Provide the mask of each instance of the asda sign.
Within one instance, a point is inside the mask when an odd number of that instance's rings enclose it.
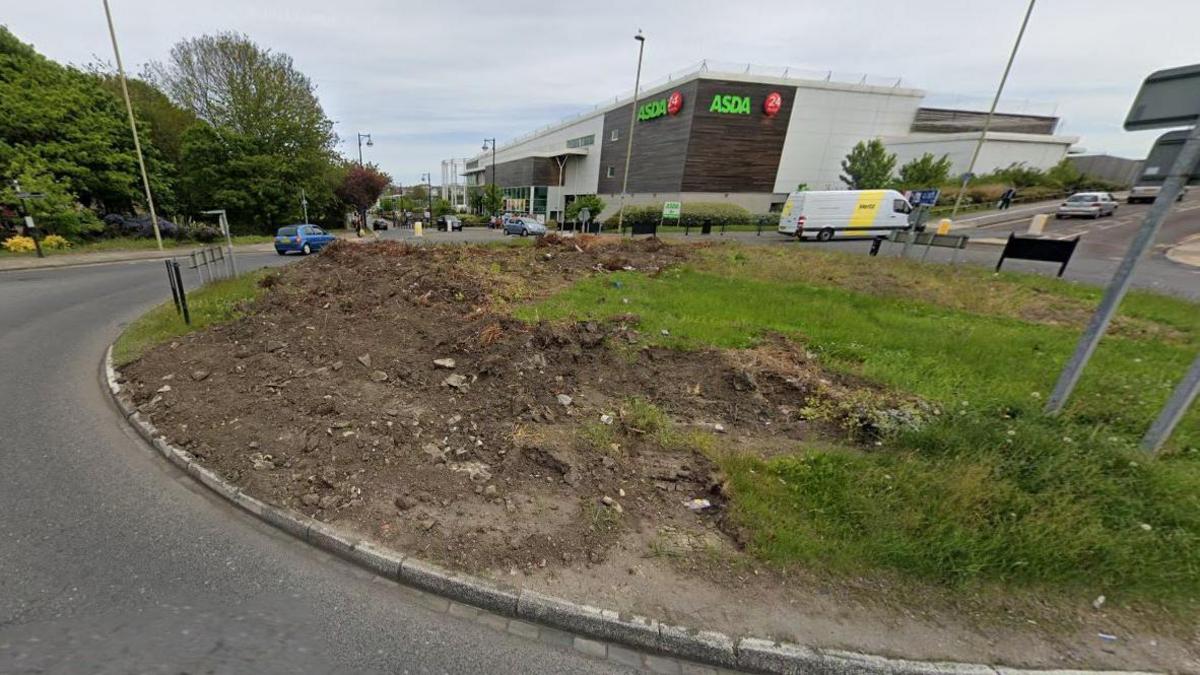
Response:
[[[709,107],[709,113],[740,115],[750,115],[752,111],[751,96],[723,94],[714,94]],[[783,102],[782,94],[778,92],[770,92],[763,100],[761,107],[762,113],[768,117],[774,117],[781,110]]]
[[[677,91],[664,98],[648,102],[638,108],[637,117],[639,121],[644,121],[668,115],[676,115],[682,109],[683,103],[683,97],[681,93]]]

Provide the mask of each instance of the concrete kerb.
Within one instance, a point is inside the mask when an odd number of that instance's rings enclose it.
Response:
[[[111,345],[106,353],[104,367],[106,386],[127,420],[150,445],[193,478],[248,513],[316,547],[336,555],[388,579],[455,601],[553,628],[695,662],[765,673],[815,673],[833,675],[1042,675],[1069,672],[1005,668],[976,664],[911,661],[843,651],[814,649],[806,646],[748,637],[736,639],[722,633],[663,624],[654,619],[627,615],[530,591],[503,587],[469,575],[456,573],[341,532],[331,526],[251,497],[212,471],[196,464],[192,455],[169,444],[155,427],[136,410],[120,383],[120,375],[113,366]],[[1098,675],[1102,672],[1141,675],[1131,671],[1070,671]]]

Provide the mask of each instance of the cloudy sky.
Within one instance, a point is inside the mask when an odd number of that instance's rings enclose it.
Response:
[[[316,85],[327,114],[336,121],[344,154],[356,156],[355,133],[371,132],[376,144],[365,153],[401,182],[412,183],[426,170],[438,180],[441,159],[476,154],[484,137],[511,138],[631,90],[636,58],[635,30],[642,29],[648,37],[642,81],[654,81],[706,59],[835,72],[835,78],[869,73],[873,78],[901,78],[904,85],[927,90],[931,102],[984,107],[996,85],[1026,7],[1026,0],[792,0],[755,2],[747,0],[517,0],[414,2],[371,0],[209,0],[185,3],[169,0],[110,0],[127,68],[165,57],[174,41],[208,32],[239,30],[266,47],[288,53]],[[1200,1],[1155,0],[1138,4],[1122,0],[1038,0],[1000,108],[1060,115],[1060,133],[1079,136],[1086,150],[1142,158],[1159,132],[1125,133],[1120,125],[1143,77],[1155,69],[1200,62]],[[79,64],[112,57],[100,0],[8,0],[0,20],[21,39],[57,61]]]

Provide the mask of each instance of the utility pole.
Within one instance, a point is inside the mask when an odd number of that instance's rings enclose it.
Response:
[[[363,148],[363,139],[366,138],[366,144],[369,148],[373,146],[373,141],[370,133],[357,133],[359,161],[360,168],[364,166],[363,153],[362,146]]]
[[[623,214],[626,198],[628,179],[634,134],[637,118],[637,108],[640,84],[640,74],[644,50],[645,38],[640,28],[634,38],[639,42],[638,57],[631,111],[631,120],[627,142],[627,150],[622,181],[621,201],[618,216],[618,224],[619,232],[623,233]]]
[[[496,138],[484,138],[482,150],[488,151],[490,142],[491,156],[491,175],[490,188],[485,191],[485,199],[490,202],[491,193],[495,186],[496,177],[495,173],[496,169]],[[496,212],[493,204],[491,209],[489,209],[490,216],[494,217]]]
[[[431,173],[422,173],[421,179],[426,182],[427,194],[427,219],[433,219],[432,206],[432,196]]]
[[[974,168],[990,127],[1000,98],[1035,4],[1036,0],[1030,0],[1028,7],[999,84],[971,159],[960,186],[950,218],[953,220],[956,216],[959,209],[968,184],[973,176]]]
[[[128,91],[126,78],[118,46],[108,0],[103,0],[104,7],[123,94],[125,101],[144,188],[158,249],[163,251],[163,244],[142,151],[133,110]]]

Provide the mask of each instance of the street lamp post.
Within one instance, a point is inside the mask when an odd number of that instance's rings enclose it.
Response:
[[[492,152],[491,169],[491,179],[489,185],[494,188],[496,178],[495,174],[496,166],[496,138],[484,138],[482,149],[486,151],[490,148]],[[495,208],[489,210],[491,216],[495,216]],[[485,192],[485,198],[490,197],[490,189]]]
[[[619,232],[623,234],[623,214],[626,198],[634,131],[637,119],[637,108],[640,83],[640,76],[645,40],[640,28],[634,37],[639,43],[639,48],[634,90],[631,109],[631,120],[627,142],[627,149],[622,184],[621,202],[618,217],[618,224]]]
[[[133,137],[136,155],[138,160],[149,211],[158,249],[163,251],[163,244],[142,151],[133,109],[128,91],[126,79],[116,37],[115,30],[109,7],[108,0],[103,1],[105,11],[120,81]]]
[[[370,133],[357,133],[359,161],[360,167],[364,166],[362,145],[363,147],[363,139],[366,138],[366,144],[369,148],[373,146],[373,141]]]
[[[1036,0],[1030,0],[1028,7],[999,84],[966,172],[964,172],[960,188],[950,217],[952,221],[956,216],[959,209],[967,187],[973,175],[972,173],[989,129],[1000,97],[1006,82],[1035,4]]]
[[[426,182],[427,192],[427,219],[433,219],[432,206],[432,196],[431,173],[424,173],[421,178]]]

